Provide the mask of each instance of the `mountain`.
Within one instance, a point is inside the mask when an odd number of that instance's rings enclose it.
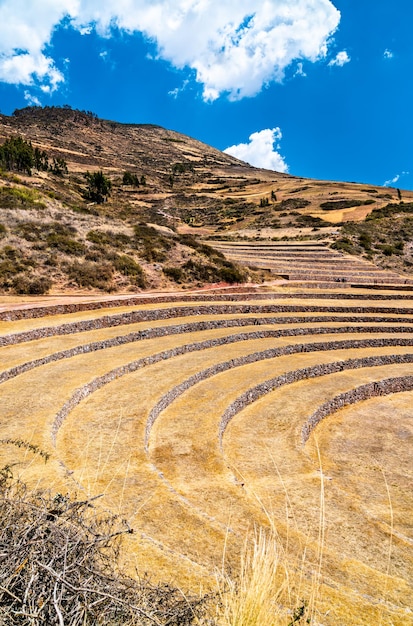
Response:
[[[100,119],[92,113],[64,107],[30,107],[15,111],[12,116],[0,115],[0,145],[10,138],[20,137],[47,156],[49,164],[64,163],[67,173],[58,170],[0,171],[0,289],[28,292],[96,290],[124,291],[148,288],[154,289],[265,278],[265,273],[239,268],[203,242],[200,237],[316,238],[335,242],[345,251],[367,256],[385,265],[403,266],[404,253],[399,243],[394,255],[375,245],[376,238],[365,232],[366,216],[379,216],[392,222],[402,200],[404,236],[411,239],[407,221],[413,193],[368,185],[311,180],[253,167],[192,138],[155,125],[125,124]],[[100,204],[88,190],[87,172],[93,176],[99,171],[111,185],[111,192]],[[348,232],[340,236],[338,226],[344,225]],[[396,207],[389,217],[388,204]]]

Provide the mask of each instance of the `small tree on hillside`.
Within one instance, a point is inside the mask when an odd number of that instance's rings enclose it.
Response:
[[[85,175],[88,187],[87,189],[86,196],[89,199],[99,204],[104,203],[107,199],[111,192],[112,184],[110,180],[104,175],[102,171],[91,173],[88,171]]]
[[[139,181],[138,175],[127,171],[125,171],[123,175],[122,184],[125,185],[129,185],[139,187],[140,184]]]

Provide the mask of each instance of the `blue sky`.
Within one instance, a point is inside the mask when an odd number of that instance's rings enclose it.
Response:
[[[407,0],[173,0],[0,0],[0,111],[6,115],[29,104],[54,105],[69,104],[75,108],[90,110],[105,118],[123,122],[152,123],[180,131],[259,166],[286,171],[296,176],[359,182],[413,189],[413,126],[412,122],[413,2]]]

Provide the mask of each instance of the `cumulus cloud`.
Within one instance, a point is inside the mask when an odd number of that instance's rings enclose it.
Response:
[[[350,62],[352,60],[351,59],[346,51],[341,51],[327,64],[330,66],[334,66],[341,67]]]
[[[280,147],[279,142],[282,137],[281,128],[277,127],[272,129],[265,129],[251,134],[249,138],[249,143],[243,143],[226,148],[224,152],[248,163],[256,167],[263,168],[280,172],[288,172],[288,166],[283,156],[278,151]]]
[[[308,60],[313,62],[326,57],[329,42],[340,21],[340,13],[330,0],[254,0],[188,0],[119,0],[115,3],[110,0],[30,0],[2,0],[0,7],[0,81],[29,85],[35,82],[47,82],[53,90],[63,81],[63,76],[56,67],[48,49],[55,28],[64,23],[87,35],[93,27],[101,36],[110,37],[113,26],[127,33],[140,32],[156,44],[158,57],[168,61],[175,67],[192,69],[197,81],[203,85],[204,100],[214,100],[224,93],[234,100],[257,94],[267,83],[283,80],[286,68],[295,60]]]

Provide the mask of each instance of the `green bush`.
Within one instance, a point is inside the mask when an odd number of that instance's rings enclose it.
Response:
[[[361,233],[359,237],[359,242],[362,247],[366,250],[371,250],[372,239],[370,235],[366,233]]]
[[[5,226],[1,223],[0,224],[0,239],[6,236],[7,232],[7,230]]]
[[[244,278],[243,273],[230,262],[226,261],[219,267],[195,261],[191,259],[182,266],[182,269],[189,279],[208,283],[215,282],[222,282],[234,283],[243,282]]]
[[[15,209],[41,209],[45,208],[45,204],[39,200],[40,195],[36,191],[19,187],[0,187],[0,208]]]
[[[65,254],[77,256],[82,256],[86,252],[86,248],[84,244],[76,240],[71,238],[66,235],[53,232],[47,235],[46,240],[47,245],[51,248],[56,249]]]
[[[124,275],[129,277],[133,277],[136,285],[142,288],[144,288],[146,285],[144,273],[142,267],[132,258],[126,255],[117,255],[113,262],[115,269],[122,273]]]
[[[376,200],[372,199],[361,200],[351,199],[344,200],[338,200],[328,201],[320,204],[320,208],[324,210],[338,210],[356,207],[366,205],[374,204]]]
[[[131,237],[123,233],[114,233],[111,231],[102,231],[92,230],[87,233],[87,240],[97,245],[106,246],[111,246],[121,248],[131,243]]]
[[[343,239],[339,239],[332,244],[331,247],[333,249],[351,254],[355,254],[357,253],[354,247],[351,242],[348,238],[341,238]]]
[[[11,286],[16,294],[35,295],[43,295],[47,293],[50,289],[52,284],[51,280],[47,277],[33,277],[22,275],[18,275],[12,280]]]
[[[178,283],[182,282],[184,278],[184,273],[182,269],[178,267],[164,267],[163,270],[164,274],[169,278],[173,280]]]
[[[236,283],[240,283],[244,281],[245,277],[243,273],[236,267],[232,264],[228,264],[218,268],[217,275],[218,280],[232,284]]]
[[[391,255],[398,253],[393,245],[387,244],[380,244],[375,247],[378,249],[386,256],[393,256]],[[398,251],[399,255],[401,251]]]
[[[112,289],[111,284],[113,273],[113,268],[111,264],[107,263],[81,262],[75,262],[67,267],[67,271],[69,278],[77,283],[80,287],[92,287],[108,291]]]
[[[11,246],[5,246],[0,252],[0,285],[4,288],[10,288],[12,279],[19,273],[24,272],[30,268],[34,267],[35,264],[32,259],[18,250],[18,249]]]
[[[296,219],[297,223],[302,226],[311,226],[326,227],[331,226],[331,224],[320,218],[311,216],[312,215],[299,215]]]
[[[288,198],[282,201],[273,207],[277,210],[288,211],[304,208],[310,205],[311,203],[310,201],[303,198],[296,197],[298,198]]]
[[[188,162],[177,162],[172,165],[172,170],[173,174],[182,174],[189,171],[190,172],[194,172],[194,167],[192,163]]]
[[[139,251],[143,258],[149,262],[161,262],[165,261],[167,257],[166,252],[170,250],[176,243],[172,238],[165,237],[152,227],[151,227],[144,223],[140,223],[134,227],[135,236],[134,239],[134,245]]]

